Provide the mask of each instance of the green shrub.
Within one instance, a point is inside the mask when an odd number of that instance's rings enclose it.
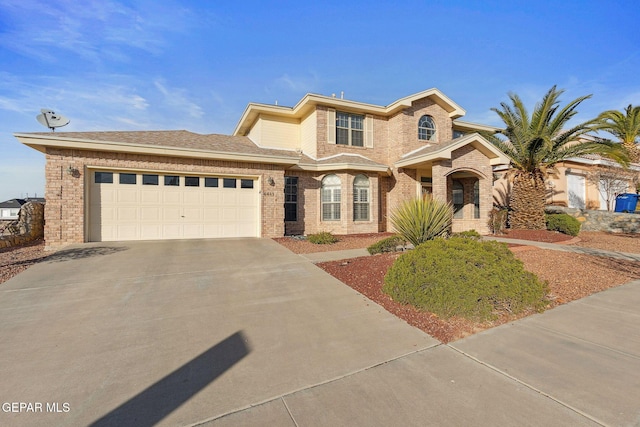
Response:
[[[338,238],[333,235],[329,232],[319,232],[321,233],[312,234],[307,236],[307,240],[312,243],[317,244],[332,244],[338,242]]]
[[[398,247],[406,245],[406,240],[400,236],[392,236],[379,241],[371,245],[367,248],[368,252],[372,255],[380,253],[389,252],[396,252]]]
[[[546,220],[547,229],[553,231],[558,231],[572,236],[576,236],[580,233],[581,223],[577,219],[567,214],[545,214]]]
[[[485,320],[493,318],[500,312],[519,313],[528,309],[542,310],[546,303],[547,284],[538,279],[534,274],[524,270],[523,263],[515,257],[505,244],[493,241],[480,241],[464,238],[452,238],[429,241],[402,255],[396,260],[385,276],[383,290],[396,301],[432,312],[444,318],[459,316],[475,320]]]
[[[475,240],[481,240],[482,236],[475,230],[467,230],[465,231],[453,233],[451,237],[454,238],[465,238]]]
[[[415,246],[438,237],[445,237],[449,232],[452,224],[453,210],[451,204],[430,198],[416,198],[405,202],[401,205],[392,211],[390,216],[391,222],[396,231],[407,241],[411,243]]]

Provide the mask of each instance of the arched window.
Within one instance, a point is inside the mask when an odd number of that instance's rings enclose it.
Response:
[[[322,217],[322,221],[329,221],[340,220],[341,185],[341,180],[337,175],[333,174],[324,177],[322,181],[321,199]]]
[[[428,115],[423,115],[420,119],[418,125],[418,136],[419,140],[433,141],[435,138],[436,130],[435,123],[432,117]]]
[[[364,175],[358,175],[354,178],[353,187],[353,217],[354,221],[368,221],[369,219],[370,206],[369,189],[369,178]]]
[[[464,188],[462,183],[457,180],[453,180],[452,185],[452,189],[453,209],[454,213],[453,218],[459,219],[464,218],[463,214],[464,200]]]

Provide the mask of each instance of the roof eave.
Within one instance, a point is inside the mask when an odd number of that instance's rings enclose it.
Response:
[[[292,169],[317,172],[323,172],[341,170],[350,170],[374,172],[390,176],[391,175],[391,171],[389,167],[384,165],[364,165],[345,162],[340,163],[320,164],[298,163]]]
[[[452,157],[452,152],[468,144],[474,144],[474,148],[482,152],[489,160],[491,165],[508,164],[510,161],[508,157],[477,133],[462,137],[459,141],[454,144],[442,147],[442,149],[395,162],[394,167],[408,167],[435,161],[438,160],[450,160]]]
[[[84,150],[91,151],[105,151],[135,154],[154,155],[170,157],[197,158],[202,158],[219,160],[240,161],[252,163],[266,163],[286,165],[295,165],[300,159],[296,157],[280,156],[265,154],[254,154],[231,152],[160,146],[152,146],[140,144],[86,140],[85,139],[63,140],[59,138],[38,135],[37,137],[27,134],[13,134],[21,143],[44,153],[48,147]]]

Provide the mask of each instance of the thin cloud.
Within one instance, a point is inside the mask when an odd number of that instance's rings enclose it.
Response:
[[[174,110],[185,111],[190,116],[194,118],[200,118],[205,114],[202,108],[194,102],[189,99],[187,90],[179,88],[169,88],[163,79],[156,79],[153,84],[164,97],[164,104],[171,106]]]
[[[85,1],[80,4],[74,1],[49,2],[38,0],[3,0],[0,4],[3,8],[6,16],[5,27],[0,46],[29,57],[51,62],[55,61],[61,52],[81,57],[98,63],[106,56],[113,60],[125,61],[130,57],[123,49],[138,49],[157,55],[161,53],[165,44],[164,33],[184,31],[192,16],[187,9],[173,5],[134,8],[116,1],[94,0]],[[168,7],[173,7],[171,15],[166,13]]]

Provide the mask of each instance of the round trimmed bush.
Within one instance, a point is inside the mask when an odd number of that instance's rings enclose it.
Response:
[[[504,243],[463,238],[437,239],[423,243],[415,249],[399,257],[386,274],[383,289],[388,294],[396,301],[429,311],[445,318],[459,316],[475,320],[486,320],[494,318],[501,312],[519,313],[527,309],[542,310],[546,304],[547,285],[530,272],[526,271],[522,262],[516,258]]]
[[[545,214],[547,229],[551,231],[558,231],[565,234],[573,236],[577,236],[580,232],[581,224],[579,220],[572,216],[567,214]]]

